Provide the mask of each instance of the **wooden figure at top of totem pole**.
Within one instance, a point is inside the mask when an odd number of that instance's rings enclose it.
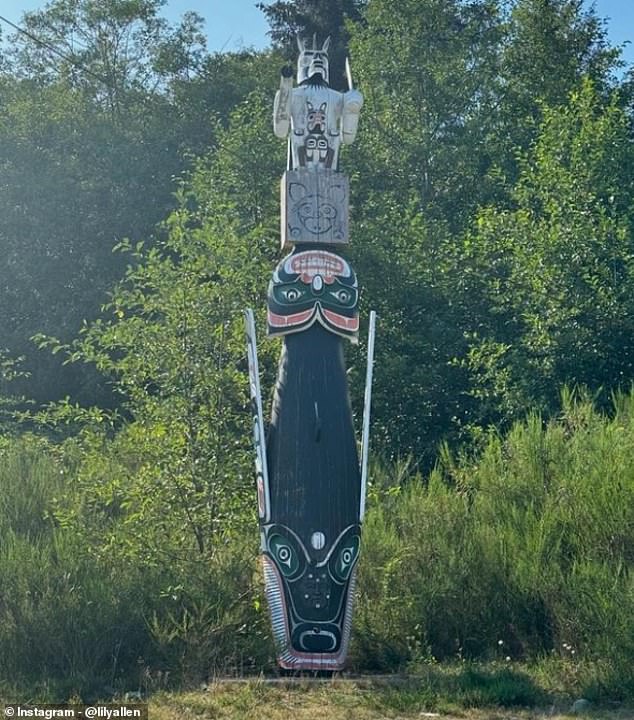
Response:
[[[319,50],[314,38],[311,50],[301,41],[297,88],[293,88],[288,69],[284,69],[274,108],[274,131],[279,137],[289,137],[290,166],[282,180],[282,246],[291,250],[276,267],[268,291],[268,335],[284,337],[268,432],[265,441],[253,313],[247,310],[247,332],[260,526],[265,585],[280,666],[290,670],[339,670],[344,666],[350,634],[354,584],[364,510],[369,433],[369,414],[375,315],[371,312],[361,459],[359,463],[343,350],[343,338],[356,342],[359,325],[357,278],[350,264],[333,250],[339,244],[348,242],[348,186],[346,176],[337,170],[340,144],[353,142],[363,97],[353,88],[343,94],[328,88],[327,40]]]
[[[299,53],[297,75],[298,87],[293,87],[291,67],[282,68],[280,87],[275,96],[273,119],[274,132],[278,137],[288,139],[289,146],[287,171],[282,180],[281,242],[284,250],[300,243],[343,244],[348,242],[348,203],[349,189],[347,176],[338,172],[341,143],[351,144],[356,137],[363,97],[359,91],[353,88],[349,64],[346,65],[349,90],[343,93],[330,88],[327,50],[330,42],[329,37],[320,48],[314,36],[311,47],[298,37]]]
[[[289,170],[304,168],[315,170],[338,169],[340,143],[351,144],[356,138],[360,112],[363,102],[363,95],[353,87],[348,65],[348,76],[349,90],[343,94],[329,87],[329,69],[327,53],[331,38],[326,39],[321,49],[317,47],[316,37],[313,37],[312,48],[307,47],[306,43],[298,37],[299,54],[297,74],[298,87],[292,88],[292,69],[288,67],[283,69],[274,105],[274,133],[281,138],[290,137]]]

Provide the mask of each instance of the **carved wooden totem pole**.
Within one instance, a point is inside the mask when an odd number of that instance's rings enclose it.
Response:
[[[253,312],[247,310],[247,334],[256,460],[258,500],[265,585],[280,666],[292,670],[338,670],[344,666],[350,634],[355,575],[365,503],[375,314],[370,313],[367,374],[360,463],[352,418],[343,349],[344,338],[356,343],[359,325],[357,277],[351,266],[337,251],[348,242],[348,178],[338,170],[341,144],[351,144],[355,139],[363,97],[353,86],[347,65],[349,90],[343,93],[329,88],[328,40],[319,48],[314,37],[311,46],[299,40],[297,87],[293,87],[292,70],[284,67],[274,105],[274,133],[289,142],[288,166],[281,183],[281,244],[288,253],[275,268],[268,292],[268,335],[284,339],[268,432],[264,432]]]

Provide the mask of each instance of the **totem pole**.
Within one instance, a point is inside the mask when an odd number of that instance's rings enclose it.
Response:
[[[341,144],[351,144],[355,139],[363,97],[353,86],[348,63],[348,92],[339,92],[329,87],[328,40],[319,48],[314,36],[311,46],[299,39],[297,86],[293,87],[292,68],[283,68],[274,105],[274,133],[288,141],[288,166],[281,183],[281,248],[290,251],[275,268],[268,292],[268,336],[284,338],[269,427],[265,440],[253,313],[247,310],[247,334],[255,448],[257,489],[265,586],[280,667],[290,670],[339,670],[344,666],[351,629],[354,583],[365,503],[375,314],[370,313],[366,388],[360,464],[350,404],[343,348],[344,337],[356,344],[359,326],[357,277],[351,265],[335,250],[348,243],[348,178],[338,170]]]

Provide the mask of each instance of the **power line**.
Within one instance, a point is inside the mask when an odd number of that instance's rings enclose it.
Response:
[[[0,21],[4,22],[18,32],[37,44],[47,49],[62,59],[72,64],[73,66],[96,79],[111,89],[113,88],[108,81],[88,68],[75,58],[64,53],[54,46],[43,40],[4,17],[0,14]]]

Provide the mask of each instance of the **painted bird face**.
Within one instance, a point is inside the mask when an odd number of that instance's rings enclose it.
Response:
[[[281,261],[275,271],[268,290],[268,331],[270,336],[283,335],[304,330],[317,321],[330,331],[356,342],[359,324],[358,307],[358,291],[356,275],[345,259],[331,252],[323,250],[295,251]]]

